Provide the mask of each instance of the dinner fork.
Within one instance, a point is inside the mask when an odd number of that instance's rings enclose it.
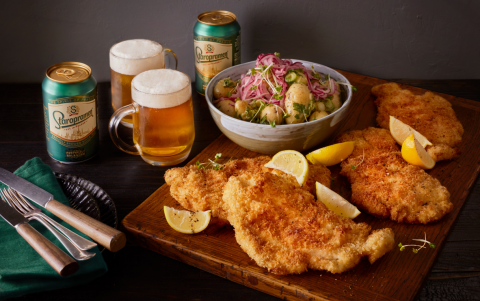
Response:
[[[27,210],[19,204],[17,200],[11,192],[4,189],[0,191],[0,195],[11,207],[15,209],[29,220],[36,220],[46,227],[62,244],[69,252],[75,260],[81,261],[89,259],[96,255],[95,253],[81,250],[77,248],[74,244],[48,223],[43,217],[36,214],[29,214]]]
[[[25,212],[24,213],[28,215],[36,215],[41,217],[53,226],[64,235],[79,249],[84,250],[88,250],[98,245],[91,241],[86,239],[72,231],[63,226],[43,213],[42,213],[40,209],[34,206],[28,201],[19,193],[15,190],[8,188],[7,192],[4,188],[4,193],[10,193],[11,196],[16,198],[15,199],[21,207],[22,206]]]

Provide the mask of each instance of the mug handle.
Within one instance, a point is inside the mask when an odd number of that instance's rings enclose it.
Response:
[[[174,68],[170,68],[170,62],[166,68],[168,69],[172,69],[177,70],[178,62],[177,57],[175,53],[175,52],[170,49],[166,49],[168,48],[164,49],[165,52],[168,52],[168,54],[166,54],[166,56],[173,55],[173,56],[175,60],[175,66]],[[167,61],[169,61],[168,59]]]
[[[132,114],[136,112],[136,107],[132,104],[123,107],[114,112],[109,122],[109,132],[112,140],[115,145],[121,150],[127,153],[135,155],[139,155],[139,153],[135,147],[126,143],[119,137],[117,129],[120,122],[125,116]]]

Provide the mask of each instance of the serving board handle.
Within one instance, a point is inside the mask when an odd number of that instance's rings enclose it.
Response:
[[[82,232],[112,252],[117,252],[125,246],[126,242],[126,238],[125,234],[101,222],[78,211],[55,200],[50,200],[45,207],[45,208],[78,230]]]

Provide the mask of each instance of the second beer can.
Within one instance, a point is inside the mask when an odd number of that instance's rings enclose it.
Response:
[[[48,154],[54,159],[63,163],[78,163],[88,160],[97,154],[99,146],[98,111],[97,98],[97,84],[91,73],[90,67],[85,64],[77,62],[65,62],[54,65],[47,69],[46,76],[42,84],[43,96],[43,107]]]
[[[240,46],[241,48],[240,31],[240,24],[236,21],[236,17],[232,12],[216,10],[203,13],[198,16],[196,24],[194,28],[194,43],[195,65],[195,86],[198,93],[205,95],[205,89],[211,79],[218,73],[227,68],[241,63]]]

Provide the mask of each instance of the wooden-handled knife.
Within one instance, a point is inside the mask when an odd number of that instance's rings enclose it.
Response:
[[[0,181],[28,198],[37,204],[48,210],[78,230],[84,233],[95,241],[109,250],[113,252],[117,252],[125,246],[126,242],[126,238],[125,234],[90,217],[55,200],[52,195],[44,190],[20,177],[4,169],[0,168]]]
[[[37,251],[56,272],[63,277],[71,275],[77,271],[79,267],[79,264],[41,234],[28,224],[28,220],[5,202],[0,199],[0,216],[16,229],[19,234]]]

